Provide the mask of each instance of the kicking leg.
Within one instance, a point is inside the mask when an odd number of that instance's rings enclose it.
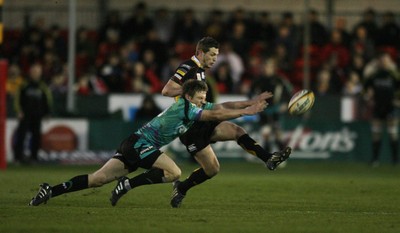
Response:
[[[282,150],[278,152],[270,153],[264,150],[264,148],[260,146],[258,142],[251,138],[243,128],[237,125],[230,122],[223,122],[215,128],[214,133],[211,139],[213,141],[219,141],[236,140],[239,145],[247,152],[252,155],[256,156],[263,161],[270,170],[275,170],[278,165],[287,159],[288,159],[291,152],[291,148],[287,147]]]

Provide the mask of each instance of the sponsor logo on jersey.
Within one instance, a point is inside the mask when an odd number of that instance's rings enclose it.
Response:
[[[146,148],[145,149],[140,151],[140,155],[141,155],[153,149],[154,147],[155,146],[150,146]]]
[[[187,147],[189,151],[189,152],[193,152],[193,151],[197,150],[197,148],[195,144],[192,144]]]
[[[182,134],[186,132],[187,130],[187,128],[186,127],[182,125],[182,127],[181,125],[178,129],[179,134]]]

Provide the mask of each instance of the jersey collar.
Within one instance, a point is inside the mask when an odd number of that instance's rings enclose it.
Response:
[[[191,60],[195,62],[196,63],[198,67],[202,68],[202,66],[199,60],[198,59],[194,54],[191,58]]]

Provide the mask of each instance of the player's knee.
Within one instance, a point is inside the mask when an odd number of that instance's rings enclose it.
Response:
[[[207,168],[203,168],[205,173],[206,173],[206,175],[210,177],[210,178],[218,174],[220,170],[220,166],[217,162],[216,164],[211,165],[213,166],[208,166]]]
[[[168,182],[172,182],[178,180],[181,176],[181,172],[180,168],[176,166],[177,167],[175,167],[171,169],[166,170],[164,174],[165,176],[165,180]]]
[[[235,129],[236,135],[235,134],[236,140],[242,136],[248,133],[247,132],[244,128],[243,128],[237,125],[235,125]]]
[[[90,179],[89,180],[89,186],[92,187],[100,187],[107,183],[107,179],[106,175],[99,173],[95,173],[93,174],[92,174]]]
[[[178,180],[181,176],[181,169],[178,168],[180,167],[176,167],[173,171],[171,177],[172,181]]]

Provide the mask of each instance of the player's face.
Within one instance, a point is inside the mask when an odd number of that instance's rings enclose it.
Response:
[[[202,58],[203,64],[202,63],[203,67],[205,69],[211,68],[213,66],[217,59],[217,57],[219,53],[219,49],[214,47],[211,47],[208,52],[204,53],[203,54],[203,60]]]
[[[189,95],[188,99],[191,103],[195,104],[198,107],[202,107],[204,103],[205,105],[206,99],[206,91],[199,91],[201,92],[196,92],[193,97],[190,97]]]

